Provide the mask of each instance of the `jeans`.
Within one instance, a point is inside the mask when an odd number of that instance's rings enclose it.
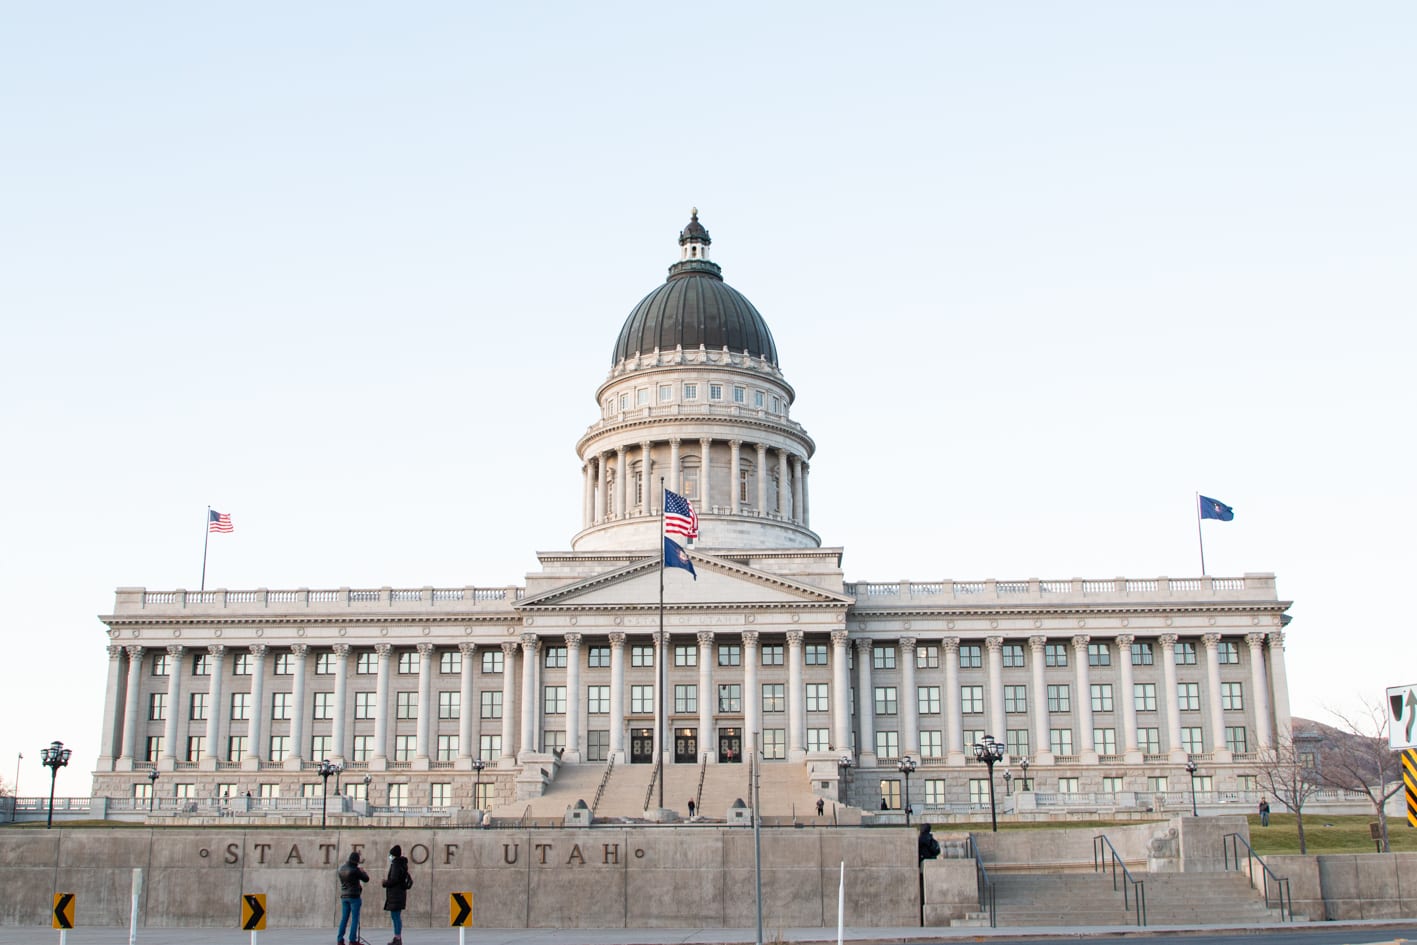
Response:
[[[393,932],[395,936],[401,936],[402,921],[401,916],[402,910],[391,910]]]
[[[362,906],[362,898],[341,898],[341,917],[337,933],[339,941],[357,942],[359,938],[360,911]],[[346,939],[346,929],[347,925],[349,929],[349,935]]]

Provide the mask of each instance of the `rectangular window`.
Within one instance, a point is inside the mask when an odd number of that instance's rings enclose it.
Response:
[[[313,760],[322,760],[327,759],[332,752],[333,744],[333,740],[332,736],[326,735],[316,735],[311,737],[311,751],[310,758]]]
[[[356,762],[366,762],[372,757],[373,751],[373,737],[370,735],[356,735],[353,739],[352,760]]]
[[[335,654],[331,652],[323,652],[316,655],[315,662],[315,675],[333,675],[336,669]]]
[[[879,783],[880,794],[884,801],[886,809],[899,810],[901,806],[901,781],[893,779],[888,780],[882,779]],[[882,754],[881,757],[894,757]]]
[[[1221,694],[1222,708],[1226,711],[1238,711],[1244,709],[1243,686],[1241,682],[1222,682],[1221,687]]]
[[[646,668],[654,666],[654,647],[651,645],[632,645],[630,648],[631,654],[630,666],[637,668]]]
[[[943,757],[942,744],[942,732],[938,730],[921,730],[920,735],[920,745],[922,757],[931,758]]]
[[[780,396],[774,395],[771,401],[772,406],[771,409],[774,414],[780,414],[782,411],[782,401]]]
[[[712,401],[719,401],[723,400],[723,385],[716,383],[711,383],[709,386],[709,399]]]
[[[1111,657],[1109,644],[1104,643],[1088,643],[1088,658],[1089,666],[1096,667],[1103,667],[1111,665]]]
[[[746,404],[746,390],[742,387],[735,386],[733,389],[733,402],[736,404]]]
[[[1157,704],[1156,685],[1152,683],[1135,683],[1134,688],[1134,707],[1136,711],[1157,711]]]
[[[719,666],[737,666],[741,665],[741,647],[737,644],[720,644],[717,649],[717,662]]]
[[[967,757],[972,757],[972,746],[981,742],[985,733],[982,729],[978,730],[964,729],[963,734],[962,742],[966,750]]]
[[[830,730],[826,728],[808,728],[807,733],[807,752],[825,752],[831,750],[830,735]]]
[[[390,783],[387,790],[388,798],[387,806],[391,808],[401,808],[408,805],[409,795],[409,785],[406,783]]]
[[[274,656],[273,663],[273,674],[278,676],[293,675],[293,655],[288,653],[279,653]]]
[[[169,675],[170,659],[168,655],[160,653],[154,656],[152,671],[152,676],[165,676]]]
[[[400,675],[411,675],[416,674],[420,671],[421,663],[421,658],[419,652],[410,650],[401,652],[398,656],[397,663],[397,673]]]
[[[1020,644],[1007,644],[1003,646],[1002,655],[1004,668],[1021,668],[1025,666],[1024,647]]]
[[[1113,710],[1113,688],[1111,684],[1090,684],[1091,707],[1094,712],[1109,712]]]
[[[547,686],[543,688],[544,704],[544,714],[549,715],[562,715],[566,713],[567,699],[567,690],[565,686]]]
[[[1068,656],[1066,644],[1056,643],[1047,643],[1045,646],[1045,667],[1064,667],[1068,666]]]
[[[640,388],[635,391],[636,406],[646,406],[649,402],[649,390],[646,388]]]
[[[1152,642],[1133,642],[1130,647],[1131,663],[1135,666],[1149,666],[1154,664],[1154,651]]]
[[[741,701],[741,686],[737,684],[724,684],[718,686],[718,712],[742,712]]]
[[[804,661],[807,666],[817,665],[828,665],[828,648],[826,644],[814,643],[803,644]]]
[[[485,690],[480,693],[480,719],[501,719],[503,710],[502,699],[503,693],[499,690]]]
[[[499,758],[502,752],[502,742],[500,734],[484,734],[479,737],[479,758],[487,760]],[[490,787],[485,781],[483,787]]]
[[[208,703],[208,693],[191,693],[189,699],[189,717],[191,721],[204,721],[207,719]]]
[[[370,651],[364,651],[357,654],[356,659],[356,675],[373,675],[377,673],[378,665],[378,656],[376,652]]]
[[[247,750],[247,736],[243,735],[231,736],[228,739],[228,757],[231,762],[240,762],[245,759]]]
[[[134,791],[134,798],[139,801],[145,802],[149,802],[153,796],[153,785],[150,781],[145,783],[136,783],[133,785]]]
[[[1226,726],[1225,733],[1227,747],[1231,752],[1239,754],[1248,752],[1247,729],[1243,726]]]
[[[628,410],[630,406],[630,394],[627,392],[623,392],[619,394],[619,409],[623,412]]]
[[[784,659],[784,647],[780,643],[761,646],[761,665],[766,666],[779,666],[783,665]]]
[[[233,721],[239,721],[248,720],[249,716],[250,695],[246,693],[233,693],[231,696],[231,706],[230,719]]]
[[[1073,734],[1071,728],[1055,729],[1050,729],[1050,750],[1055,755],[1071,756],[1073,752]]]
[[[877,716],[897,715],[897,691],[895,686],[879,686],[874,688],[874,696],[875,712]]]
[[[881,760],[899,758],[899,746],[898,733],[894,731],[876,731],[875,736],[875,743],[876,753]]]
[[[941,712],[940,695],[940,688],[936,686],[918,686],[917,691],[917,707],[919,715],[937,715]]]
[[[445,782],[431,784],[431,793],[430,797],[431,805],[436,808],[452,807],[452,784]],[[443,761],[452,759],[439,759]]]
[[[209,676],[211,672],[212,658],[210,654],[204,653],[194,656],[192,666],[192,675],[197,676]]]
[[[896,669],[896,649],[892,646],[872,645],[872,661],[873,669],[881,670]]]
[[[1030,753],[1030,746],[1029,729],[1010,729],[1006,731],[1006,751],[1012,758],[1019,759],[1027,757]]]
[[[1006,685],[1004,689],[1005,712],[1019,714],[1027,712],[1027,687],[1023,685]]]
[[[586,688],[588,703],[588,714],[596,715],[601,714],[608,714],[610,710],[610,687],[606,685],[593,685]]]
[[[1252,792],[1258,790],[1258,777],[1255,775],[1237,775],[1237,786],[1241,791]]]
[[[1139,750],[1146,754],[1160,754],[1159,728],[1153,727],[1145,727],[1137,729]]]
[[[416,753],[416,735],[396,735],[395,740],[394,756],[393,761],[402,762],[412,761]]]
[[[784,729],[764,729],[763,734],[763,757],[767,760],[781,760],[786,758],[786,742]]]
[[[1058,793],[1063,794],[1075,794],[1079,793],[1079,778],[1075,777],[1060,777],[1058,781]]]
[[[1071,712],[1070,695],[1070,688],[1068,684],[1048,684],[1046,688],[1049,713]]]
[[[460,749],[460,737],[455,734],[439,734],[436,740],[436,760],[446,762],[455,761]]]
[[[542,732],[542,751],[548,753],[554,753],[563,752],[565,748],[566,738],[565,732],[561,730],[547,730]]]
[[[1239,656],[1238,643],[1234,641],[1221,641],[1218,645],[1218,662],[1221,664],[1238,664],[1240,661]]]
[[[785,711],[785,685],[780,683],[762,684],[762,712],[767,713],[779,713]]]
[[[961,709],[963,714],[982,714],[984,710],[983,687],[978,685],[960,686],[961,698]]]
[[[1154,775],[1148,776],[1147,783],[1147,791],[1163,793],[1169,791],[1169,777],[1164,775],[1159,776]]]
[[[1175,653],[1174,660],[1176,665],[1195,665],[1197,660],[1195,643],[1191,642],[1177,642],[1175,645]]]
[[[807,712],[826,712],[830,710],[829,695],[829,685],[825,683],[808,683],[805,687]]]
[[[989,782],[985,779],[970,779],[968,783],[969,801],[971,807],[978,808],[988,806],[990,797]]]
[[[693,667],[697,666],[697,658],[698,650],[696,646],[692,645],[674,645],[674,666],[679,667]]]
[[[1110,755],[1117,753],[1115,728],[1094,728],[1093,733],[1094,748],[1099,754]]]
[[[966,644],[959,647],[959,668],[964,669],[976,669],[982,667],[982,651],[980,645]]]
[[[257,789],[257,795],[260,799],[267,800],[276,799],[280,797],[280,787],[279,783],[260,783]]]
[[[1182,749],[1189,754],[1196,754],[1204,752],[1203,728],[1199,726],[1182,727],[1181,735]]]
[[[1102,779],[1102,793],[1107,794],[1120,794],[1124,789],[1124,778],[1119,776],[1104,776]]]
[[[922,669],[935,669],[940,667],[940,651],[938,645],[918,645],[916,651],[916,667]]]
[[[927,778],[924,782],[923,791],[923,803],[928,806],[942,806],[945,802],[945,779]]]
[[[166,717],[166,706],[167,694],[158,692],[149,694],[148,717],[148,721],[164,721]]]
[[[288,693],[272,693],[272,704],[271,719],[279,721],[289,720],[291,712],[292,700],[292,695]]]
[[[240,676],[251,675],[252,669],[252,656],[248,653],[239,653],[234,655],[233,660],[233,675]]]
[[[396,697],[396,719],[411,720],[418,718],[418,696],[416,692],[397,692]]]
[[[666,384],[662,384],[658,386],[658,398],[661,403],[668,402],[672,399],[672,385]]]
[[[189,736],[187,739],[187,746],[186,761],[193,763],[201,761],[205,753],[205,736]]]
[[[1199,683],[1178,683],[1177,688],[1179,709],[1183,711],[1200,711]]]
[[[608,759],[609,743],[609,730],[589,730],[587,734],[587,760],[593,762],[603,762]]]
[[[458,650],[446,650],[439,656],[439,673],[445,675],[451,675],[460,674],[462,670],[462,653]]]
[[[650,685],[632,685],[631,690],[631,704],[630,711],[635,714],[649,714],[655,712],[655,704],[654,687]]]
[[[588,666],[591,668],[608,668],[611,664],[611,651],[609,646],[592,646],[588,648]]]
[[[277,763],[285,761],[289,750],[289,736],[285,735],[274,735],[269,738],[270,761]]]
[[[674,684],[674,712],[679,713],[694,713],[698,711],[697,698],[697,684]]]
[[[697,383],[685,383],[683,386],[683,398],[686,400],[697,400]]]
[[[481,672],[488,675],[501,674],[504,668],[504,653],[499,649],[492,649],[481,653]]]
[[[763,408],[765,404],[765,392],[761,390],[754,390],[754,406],[759,409]]]
[[[544,652],[544,666],[547,668],[565,668],[567,665],[567,648],[564,646],[547,646]]]

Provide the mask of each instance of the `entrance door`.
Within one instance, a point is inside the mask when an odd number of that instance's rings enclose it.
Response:
[[[697,730],[692,728],[681,728],[675,730],[675,744],[674,763],[679,764],[693,764],[697,762],[698,758]]]
[[[740,728],[725,728],[719,730],[718,761],[722,763],[742,763],[742,733]]]
[[[631,763],[652,763],[654,759],[654,733],[652,728],[631,729],[631,748],[630,759]]]

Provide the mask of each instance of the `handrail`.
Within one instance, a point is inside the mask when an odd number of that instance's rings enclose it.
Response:
[[[698,785],[695,794],[695,806],[696,810],[701,810],[702,806],[702,795],[707,769],[708,754],[706,751],[701,759]]]
[[[1252,889],[1254,885],[1253,871],[1254,863],[1258,862],[1262,870],[1262,883],[1266,907],[1275,908],[1271,901],[1270,880],[1274,881],[1281,921],[1294,921],[1293,914],[1292,894],[1289,878],[1279,877],[1253,849],[1245,838],[1237,833],[1229,833],[1222,838],[1225,868],[1231,870],[1231,851],[1234,851],[1234,868],[1237,872],[1240,868],[1239,847],[1242,843],[1247,851],[1247,871]]]
[[[598,786],[591,805],[591,813],[593,817],[598,807],[600,801],[607,786],[615,764],[615,758],[612,754],[608,759],[605,770]]]
[[[968,833],[967,840],[970,854],[974,861],[976,868],[976,887],[980,908],[988,914],[991,929],[997,927],[996,889],[994,880],[990,877],[984,865],[973,833]]]
[[[532,809],[532,805],[528,804],[525,809],[519,820],[519,827],[526,827],[530,819]]]
[[[650,803],[653,798],[656,785],[658,778],[662,776],[662,759],[657,759],[654,766],[642,810],[647,811],[649,810]]]
[[[1138,927],[1147,925],[1144,881],[1137,880],[1132,874],[1110,840],[1103,833],[1093,837],[1094,872],[1101,871],[1106,872],[1110,864],[1114,890],[1118,889],[1117,869],[1120,865],[1123,876],[1121,887],[1124,898],[1124,910],[1131,911],[1131,904],[1128,887],[1135,891],[1137,921]],[[1105,856],[1110,851],[1110,862]]]

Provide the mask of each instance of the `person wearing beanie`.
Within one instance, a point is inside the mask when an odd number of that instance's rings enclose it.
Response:
[[[402,855],[400,844],[391,847],[388,856],[388,873],[382,884],[385,890],[384,910],[391,913],[394,935],[389,945],[402,945],[401,931],[402,927],[402,911],[406,908],[407,890],[412,887],[412,878],[408,870],[408,859]]]

